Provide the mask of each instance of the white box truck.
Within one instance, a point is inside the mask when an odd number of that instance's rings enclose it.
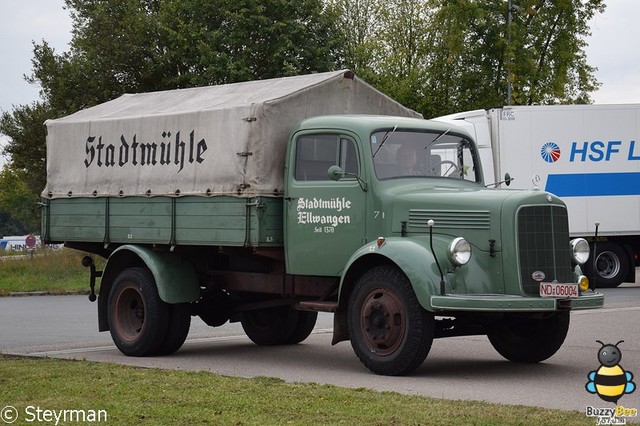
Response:
[[[519,189],[536,187],[561,197],[569,208],[570,237],[583,237],[590,241],[592,252],[590,261],[585,265],[590,278],[595,277],[599,287],[617,287],[621,282],[635,282],[635,267],[639,266],[640,242],[640,104],[623,104],[619,105],[584,105],[508,106],[486,110],[476,110],[440,117],[435,119],[466,127],[476,138],[480,149],[485,182],[502,181],[506,172],[514,179],[510,187]]]

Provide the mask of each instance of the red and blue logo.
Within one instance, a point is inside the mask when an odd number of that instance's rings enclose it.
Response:
[[[542,147],[540,152],[543,160],[548,163],[553,163],[557,162],[561,155],[561,151],[559,146],[553,142],[546,142]]]

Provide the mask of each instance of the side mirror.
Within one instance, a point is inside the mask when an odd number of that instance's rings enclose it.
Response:
[[[335,181],[339,181],[344,176],[344,172],[340,166],[336,165],[332,165],[328,170],[328,175],[329,179]]]
[[[509,186],[511,182],[513,179],[510,175],[509,173],[506,173],[504,178],[504,182],[506,186]]]
[[[343,178],[345,174],[351,177],[352,175],[358,182],[358,183],[363,191],[367,191],[367,183],[363,180],[356,174],[350,173],[345,173],[341,167],[337,165],[333,165],[329,167],[327,174],[330,180],[337,181]]]

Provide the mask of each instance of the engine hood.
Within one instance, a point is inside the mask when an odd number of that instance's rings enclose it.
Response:
[[[489,250],[490,240],[494,241],[494,250],[500,251],[504,232],[515,229],[514,224],[517,210],[524,205],[565,205],[562,201],[554,195],[538,190],[489,189],[475,186],[433,186],[427,187],[414,184],[396,186],[388,191],[387,196],[393,205],[392,233],[398,234],[407,236],[424,235],[429,233],[428,220],[434,220],[433,230],[434,234],[449,235],[453,237],[462,236],[478,249],[485,251]]]

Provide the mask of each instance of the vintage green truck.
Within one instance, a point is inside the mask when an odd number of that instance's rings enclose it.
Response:
[[[249,338],[258,345],[297,344],[313,331],[318,312],[334,312],[333,344],[349,339],[358,358],[373,372],[385,375],[408,375],[423,363],[435,337],[485,335],[500,354],[515,362],[539,362],[552,356],[561,346],[569,329],[569,311],[602,307],[604,297],[591,287],[579,268],[590,256],[587,242],[578,238],[570,242],[566,204],[547,192],[502,189],[484,180],[474,136],[452,125],[429,121],[379,92],[347,70],[200,88],[128,95],[47,123],[47,185],[42,194],[42,234],[46,243],[56,242],[106,258],[104,271],[97,271],[90,256],[82,260],[91,270],[91,297],[95,301],[94,286],[99,278],[98,313],[100,331],[109,330],[118,350],[129,356],[167,355],[178,350],[185,341],[193,315],[214,327],[239,320]]]

